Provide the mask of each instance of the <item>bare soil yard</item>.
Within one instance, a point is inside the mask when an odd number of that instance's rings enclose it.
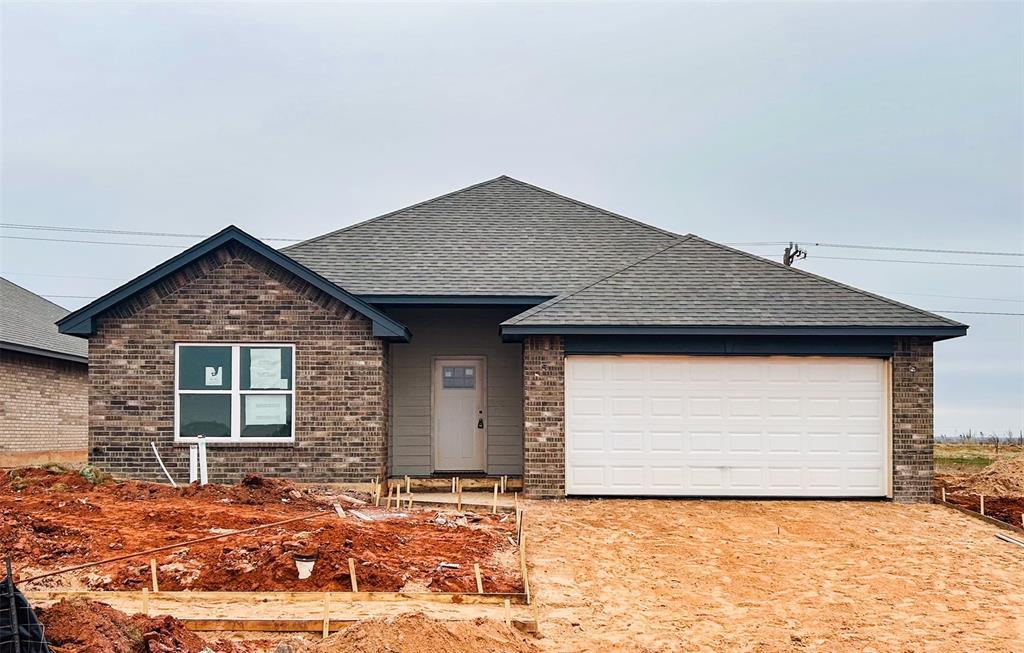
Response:
[[[856,502],[603,500],[529,503],[526,523],[531,584],[543,638],[537,643],[547,651],[949,651],[1024,651],[1024,552],[993,537],[998,529],[941,506]]]
[[[377,519],[370,521],[338,517],[330,503],[336,498],[280,481],[251,476],[236,486],[175,487],[135,481],[103,482],[95,485],[78,472],[52,472],[35,468],[0,473],[0,550],[11,551],[19,578],[84,563],[321,511],[325,516],[155,554],[160,590],[275,591],[350,591],[348,558],[355,559],[360,591],[437,591],[476,592],[473,563],[479,563],[487,592],[516,592],[522,588],[515,549],[507,539],[515,527],[493,515],[470,516],[461,526],[433,511],[397,512],[367,507],[360,511]],[[22,585],[23,589],[64,588],[135,590],[150,585],[149,556],[107,564]],[[298,553],[319,555],[310,578],[300,581],[293,556]],[[441,562],[456,564],[459,568],[438,568]]]

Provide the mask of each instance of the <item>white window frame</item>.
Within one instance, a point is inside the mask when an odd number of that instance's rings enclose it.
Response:
[[[230,395],[231,403],[231,434],[227,437],[209,437],[205,439],[208,444],[239,444],[294,443],[297,408],[296,383],[296,352],[294,343],[237,342],[176,342],[175,346],[174,367],[174,442],[193,443],[199,441],[196,436],[180,436],[180,395],[185,394],[199,394]],[[231,377],[232,381],[230,390],[180,390],[179,370],[180,352],[182,347],[229,347],[231,351]],[[267,348],[287,348],[291,350],[291,386],[289,390],[279,389],[241,390],[241,349],[246,347]],[[286,437],[248,436],[241,436],[242,397],[249,394],[291,395],[291,424],[290,435]]]

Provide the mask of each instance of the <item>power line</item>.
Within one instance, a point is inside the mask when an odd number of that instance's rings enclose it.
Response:
[[[1024,299],[1001,298],[989,297],[957,296],[937,294],[919,293],[899,291],[880,291],[879,294],[907,295],[957,299],[972,300],[982,300],[1006,302],[1020,303],[1024,303]]]
[[[7,275],[13,275],[30,276],[54,278],[65,278],[80,279],[99,280],[121,282],[126,280],[122,278],[101,277],[91,276],[57,274],[41,273],[35,273],[15,271],[0,270],[0,273]]]
[[[970,250],[963,250],[920,248],[885,246],[877,246],[848,244],[826,243],[811,242],[806,244],[811,246],[845,248],[883,250],[890,251],[902,251],[953,254],[983,255],[992,256],[1009,256],[1024,257],[1024,253],[1020,252],[1005,252]]]
[[[72,239],[46,238],[38,237],[14,236],[3,234],[0,238],[35,241],[60,242],[83,244],[98,244],[111,245],[134,246],[184,249],[188,247],[187,245],[174,245],[155,243],[140,243],[113,241],[103,241]]]
[[[38,225],[15,223],[0,223],[0,227],[17,229],[85,233],[108,234],[142,236],[188,238],[206,238],[210,234],[198,234],[143,231],[97,228],[90,228],[47,225]],[[264,237],[259,240],[299,242],[304,239],[290,238]]]
[[[64,226],[56,225],[41,225],[21,223],[0,223],[0,227],[16,229],[84,233],[162,237],[189,238],[206,238],[210,234],[181,233]],[[856,244],[800,241],[809,246],[896,251],[974,255],[1024,257],[1024,252],[1011,252],[980,250],[967,250],[868,245]],[[731,246],[770,246],[787,245],[790,241],[757,241],[755,242],[742,242],[722,243]],[[260,240],[276,241],[299,242],[305,239],[299,238],[271,237],[261,237]]]
[[[972,255],[1001,256],[1007,256],[1024,257],[1024,252],[1007,252],[980,250],[963,250],[890,246],[883,246],[799,241],[792,241],[808,246],[844,248],[895,251]],[[755,242],[732,242],[723,244],[733,246],[782,246],[789,245],[791,241],[757,241]]]
[[[902,259],[884,259],[852,257],[840,257],[813,255],[808,260],[821,259],[880,262],[939,265],[981,267],[1000,268],[1024,269],[1024,265],[1002,264],[991,264],[945,261],[922,261]]]
[[[931,312],[936,313],[947,313],[966,314],[989,315],[1012,316],[1024,316],[1024,313],[997,312],[975,311],[964,311],[931,309],[927,309]]]
[[[74,295],[52,294],[45,294],[41,297],[52,298],[64,298],[87,299],[95,299],[95,297],[91,296]]]

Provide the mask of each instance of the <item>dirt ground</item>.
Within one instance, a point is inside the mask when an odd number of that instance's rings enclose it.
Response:
[[[592,501],[529,502],[526,522],[531,585],[542,635],[537,644],[546,651],[865,651],[1024,652],[1024,552],[994,537],[998,529],[942,506],[861,502],[600,500]]]
[[[338,497],[281,481],[249,476],[237,486],[174,487],[134,481],[93,483],[77,472],[50,472],[39,468],[0,473],[0,549],[12,551],[19,579],[47,571],[316,512],[325,516],[155,554],[161,590],[276,591],[350,591],[348,558],[355,559],[360,591],[477,591],[472,565],[479,562],[486,592],[521,592],[516,548],[507,540],[515,526],[492,515],[469,515],[464,521],[451,514],[426,511],[403,513],[368,507],[359,509],[374,521],[338,517],[330,503]],[[22,584],[22,589],[140,589],[150,584],[149,557],[115,562],[77,572]],[[311,578],[299,581],[293,554],[318,554]],[[456,564],[459,568],[438,568],[441,562]]]

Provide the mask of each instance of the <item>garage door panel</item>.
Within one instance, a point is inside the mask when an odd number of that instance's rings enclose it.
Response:
[[[883,496],[887,489],[887,401],[882,360],[764,357],[571,357],[567,358],[566,485],[569,494],[749,496]]]

